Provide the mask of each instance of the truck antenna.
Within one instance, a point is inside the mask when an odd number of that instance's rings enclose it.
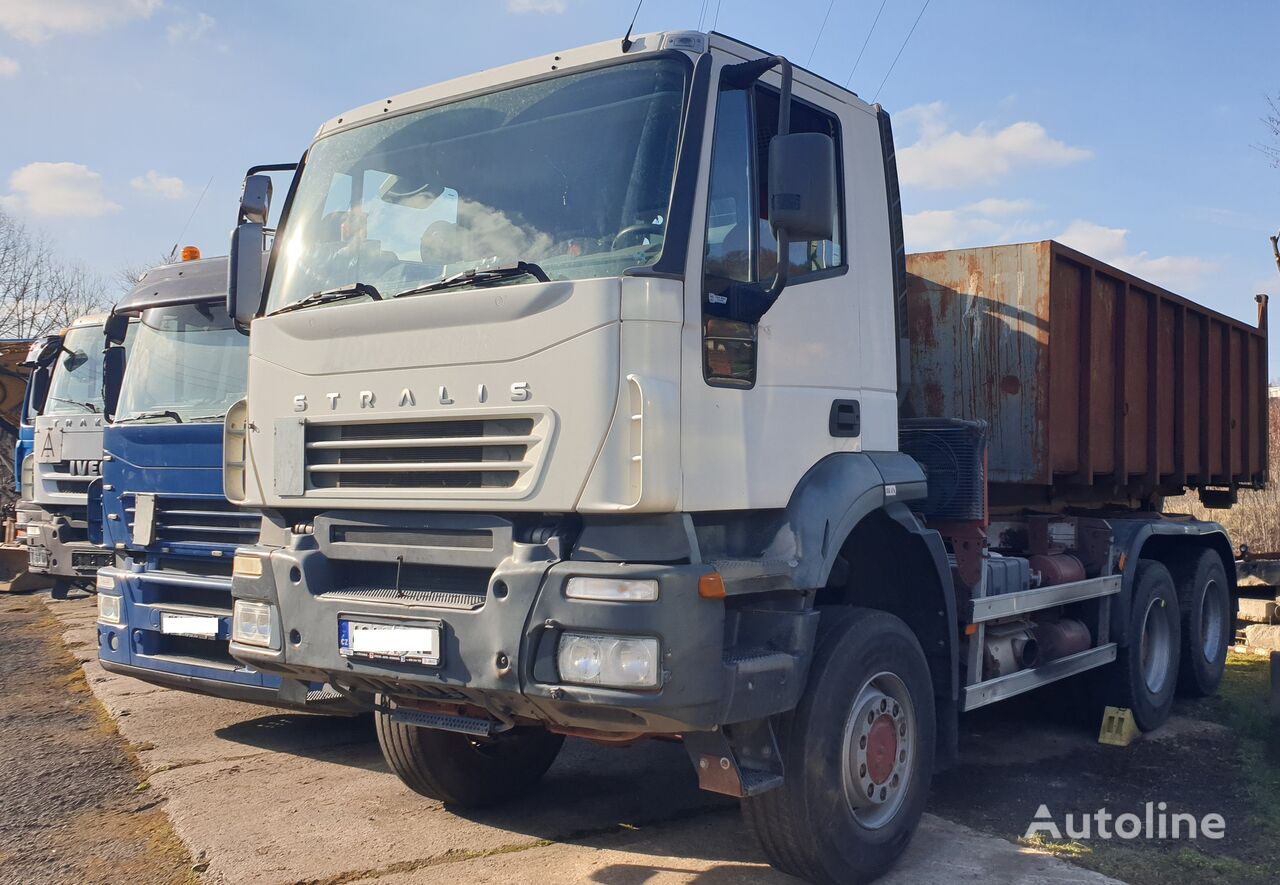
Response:
[[[624,53],[629,51],[634,42],[630,39],[633,28],[639,12],[643,4],[644,0],[639,0],[631,21],[621,44],[622,50]]]
[[[213,175],[211,175],[195,204],[190,214],[169,254],[168,259],[170,262],[176,256],[179,248],[179,244],[182,240],[193,218],[209,188],[213,179]]]

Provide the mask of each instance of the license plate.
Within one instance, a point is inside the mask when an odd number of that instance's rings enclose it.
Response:
[[[339,619],[339,653],[344,656],[417,663],[433,666],[440,664],[441,628],[437,625],[412,626],[399,624],[381,624]]]
[[[37,567],[48,567],[49,561],[49,555],[47,550],[43,548],[28,547],[29,559],[29,565]]]
[[[216,638],[218,631],[218,618],[214,616],[206,616],[161,612],[161,632],[165,634],[192,636],[204,638]]]

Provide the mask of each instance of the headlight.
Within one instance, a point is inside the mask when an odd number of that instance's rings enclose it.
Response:
[[[106,591],[109,593],[115,589],[116,582],[114,576],[109,574],[105,574],[100,571],[96,574],[95,585],[98,591]]]
[[[34,454],[29,454],[24,457],[21,467],[21,499],[25,501],[30,501],[34,500]]]
[[[658,639],[651,637],[628,637],[572,633],[561,634],[558,649],[558,663],[561,680],[567,683],[598,685],[621,688],[656,688],[659,684],[660,664]]]
[[[122,597],[114,594],[105,594],[100,592],[97,596],[98,620],[105,623],[122,624]],[[102,587],[101,576],[98,580],[98,586]]]
[[[260,577],[263,572],[262,558],[251,555],[236,553],[233,560],[233,575],[237,576],[255,578]]]
[[[566,583],[565,596],[572,599],[603,601],[656,601],[658,597],[658,582],[654,580],[629,580],[595,577],[571,577]]]
[[[274,607],[268,604],[236,599],[233,610],[232,635],[233,641],[248,645],[272,649],[279,648]]]

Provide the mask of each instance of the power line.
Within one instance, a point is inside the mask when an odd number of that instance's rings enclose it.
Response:
[[[828,21],[834,5],[834,0],[829,0],[828,6],[819,30],[816,36],[810,52],[805,64],[806,68],[810,65],[815,52]]]
[[[714,31],[717,25],[720,12],[721,4],[722,0],[717,0],[715,12],[711,29]]]
[[[698,29],[700,32],[703,28],[704,21],[708,3],[708,0],[703,0],[698,23]]]
[[[888,0],[883,0],[879,8],[866,37],[863,45],[855,61],[855,64],[846,81],[846,87],[851,83],[853,76],[857,69],[861,59],[875,30],[876,26],[886,4]]]
[[[925,0],[921,10],[901,46],[890,67],[872,99],[873,104],[877,100],[880,93],[892,72],[898,60],[901,56],[929,4],[930,0]]]

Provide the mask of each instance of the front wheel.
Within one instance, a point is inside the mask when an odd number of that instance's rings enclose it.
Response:
[[[53,599],[58,600],[64,600],[68,598],[73,585],[71,581],[65,578],[55,578],[52,583],[50,592]]]
[[[518,796],[536,784],[558,756],[564,738],[537,727],[518,727],[492,737],[482,738],[459,733],[419,727],[393,721],[390,711],[377,710],[375,715],[378,740],[387,764],[411,789],[430,798],[461,807],[476,808],[496,805]]]
[[[742,801],[744,815],[770,862],[780,870],[816,883],[867,882],[885,873],[907,847],[922,814],[933,770],[936,722],[930,670],[918,641],[906,624],[893,615],[872,610],[834,608],[823,612],[807,687],[798,708],[778,718],[778,735],[786,776],[782,787]]]

